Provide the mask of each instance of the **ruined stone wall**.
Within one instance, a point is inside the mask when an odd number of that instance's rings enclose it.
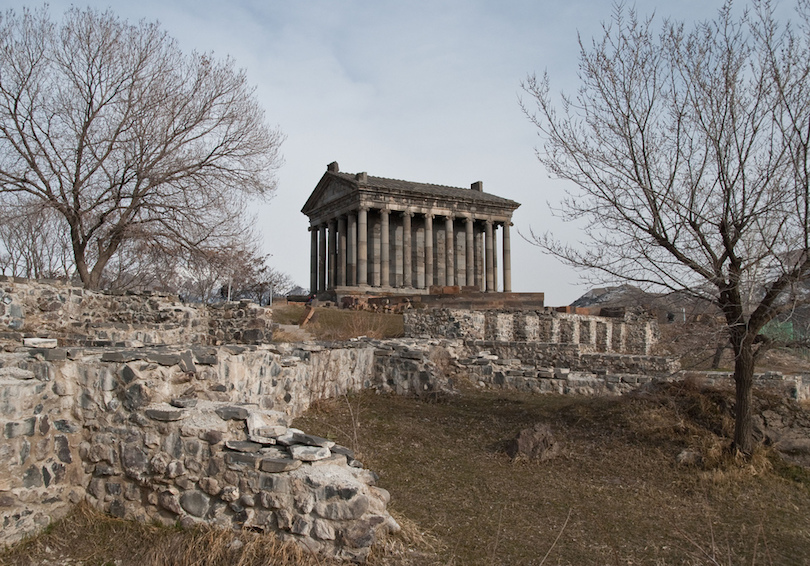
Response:
[[[59,339],[60,345],[109,346],[133,346],[167,344],[212,345],[231,343],[257,344],[271,339],[272,335],[270,310],[247,301],[207,305],[182,303],[177,296],[152,293],[110,293],[90,291],[65,282],[45,280],[32,280],[0,276],[0,340],[18,341],[24,336],[39,336]]]
[[[572,345],[584,353],[611,353],[641,355],[648,355],[657,337],[657,324],[654,319],[629,313],[621,317],[606,317],[560,313],[550,309],[536,310],[496,310],[478,311],[455,309],[416,309],[405,313],[405,333],[409,336],[459,338],[467,340],[483,340],[495,342],[525,342],[535,344],[557,344],[563,349]]]
[[[442,387],[442,376],[431,360],[431,351],[447,349],[437,341],[399,341],[395,344],[367,339],[329,347],[313,344],[259,346],[23,349],[0,355],[0,513],[5,543],[40,529],[74,503],[85,499],[103,511],[122,517],[193,524],[202,521],[223,526],[246,526],[292,538],[313,549],[355,560],[364,559],[379,530],[399,528],[385,510],[389,495],[375,484],[375,475],[355,460],[353,451],[289,427],[290,421],[308,408],[313,401],[369,387],[383,390],[428,392]]]

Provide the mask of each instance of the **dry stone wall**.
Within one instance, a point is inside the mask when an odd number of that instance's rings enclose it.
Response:
[[[25,336],[45,336],[58,339],[62,346],[134,346],[170,344],[182,344],[215,345],[233,343],[258,344],[272,339],[271,310],[246,301],[207,305],[182,303],[177,296],[147,292],[141,293],[108,293],[91,291],[59,281],[24,279],[0,276],[0,341],[14,344]]]
[[[429,393],[448,386],[430,357],[453,348],[438,341],[402,340],[394,341],[363,340],[331,345],[306,344],[262,346],[103,348],[23,348],[0,355],[0,515],[6,544],[41,528],[73,503],[84,500],[113,515],[143,520],[245,526],[297,540],[309,548],[356,561],[363,560],[379,533],[399,528],[386,510],[389,494],[375,485],[376,474],[363,468],[351,450],[289,426],[313,401],[371,387],[383,391]]]

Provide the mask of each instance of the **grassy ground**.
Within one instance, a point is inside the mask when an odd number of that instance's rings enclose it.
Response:
[[[314,315],[303,328],[307,330],[316,340],[345,340],[360,336],[366,336],[372,338],[391,338],[403,336],[403,315],[384,313],[378,313],[331,308],[316,307]],[[299,324],[304,318],[307,307],[296,305],[273,307],[273,321],[280,324]],[[273,340],[280,341],[286,341],[283,333],[278,333]]]
[[[728,442],[720,433],[726,427],[723,411],[687,384],[681,392],[622,398],[593,398],[515,395],[469,391],[436,404],[369,393],[325,404],[297,423],[305,429],[351,443],[355,437],[367,465],[381,474],[380,485],[392,492],[392,510],[409,518],[438,540],[439,555],[423,563],[476,565],[507,564],[810,564],[810,474],[792,467],[772,464],[779,460],[762,449],[750,463],[736,462],[722,450]],[[536,422],[549,423],[564,444],[563,456],[543,463],[510,460],[504,452],[506,441]],[[676,465],[676,456],[686,447],[702,451],[706,460],[700,468]]]

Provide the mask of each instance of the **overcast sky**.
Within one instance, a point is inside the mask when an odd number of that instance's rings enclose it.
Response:
[[[540,140],[519,107],[520,83],[528,74],[549,72],[554,90],[575,90],[579,34],[586,40],[599,35],[601,22],[611,18],[612,2],[605,0],[363,0],[126,0],[90,1],[50,0],[51,13],[57,17],[70,5],[110,8],[126,19],[158,21],[186,49],[233,56],[255,86],[269,123],[279,126],[286,136],[277,192],[272,201],[258,208],[258,223],[271,264],[305,287],[309,286],[309,223],[300,210],[330,162],[338,161],[341,171],[461,187],[483,180],[485,191],[522,203],[512,218],[518,233],[550,231],[561,238],[576,241],[578,233],[551,216],[546,203],[559,201],[565,184],[550,178],[533,153]],[[513,291],[545,292],[547,306],[568,304],[587,290],[578,274],[512,233]],[[669,16],[689,22],[714,17],[722,0],[640,0],[634,3],[640,13]],[[42,5],[14,0],[0,0],[3,10]]]

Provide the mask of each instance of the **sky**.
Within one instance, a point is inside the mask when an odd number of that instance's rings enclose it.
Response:
[[[281,149],[285,161],[278,173],[278,189],[272,199],[255,207],[258,229],[271,266],[290,275],[297,284],[308,287],[310,250],[307,218],[299,211],[332,160],[338,162],[341,171],[467,188],[475,181],[483,181],[484,191],[522,203],[512,218],[512,287],[515,292],[544,292],[547,306],[567,305],[589,289],[578,273],[520,237],[548,231],[561,240],[577,243],[580,232],[554,216],[550,210],[564,195],[566,182],[550,178],[534,152],[543,142],[520,108],[521,84],[530,74],[549,72],[552,90],[572,92],[577,88],[578,36],[587,42],[600,35],[602,22],[610,19],[614,4],[607,0],[254,0],[52,0],[48,3],[54,20],[71,5],[110,9],[129,21],[158,21],[185,51],[213,52],[216,57],[232,56],[239,68],[244,68],[271,125],[277,126],[286,137]],[[675,18],[689,23],[714,17],[723,0],[638,0],[633,4],[640,14]],[[0,0],[0,10],[40,7],[41,3]]]

